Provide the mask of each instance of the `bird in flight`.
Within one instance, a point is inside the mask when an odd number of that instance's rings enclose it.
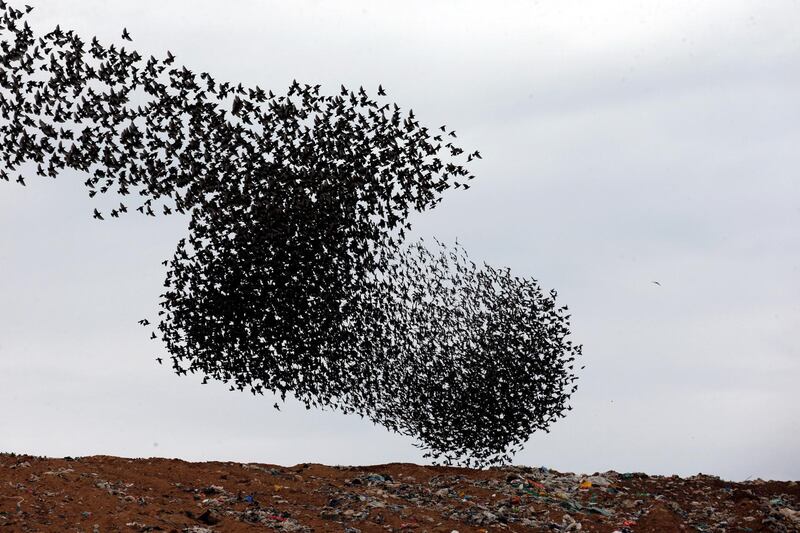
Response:
[[[652,283],[658,286],[661,286],[661,283],[657,281],[652,281]]]
[[[122,39],[133,42],[132,41],[132,39],[126,27],[125,29],[124,27],[122,35]]]

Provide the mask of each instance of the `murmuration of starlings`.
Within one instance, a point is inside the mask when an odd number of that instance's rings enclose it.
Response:
[[[473,176],[464,166],[481,155],[456,147],[456,133],[445,126],[428,129],[412,113],[388,101],[381,85],[374,100],[363,88],[322,93],[320,85],[292,83],[285,94],[218,79],[180,65],[172,53],[147,58],[130,47],[131,34],[125,29],[117,45],[87,39],[59,26],[44,35],[36,34],[25,19],[32,8],[16,9],[0,0],[0,180],[24,186],[35,179],[81,175],[90,197],[104,198],[92,216],[101,221],[137,212],[145,216],[180,214],[188,219],[188,229],[168,261],[157,319],[141,321],[179,376],[192,372],[256,394],[292,395],[306,406],[357,414],[398,434],[411,436],[432,463],[482,467],[508,463],[537,429],[544,431],[570,408],[566,403],[577,388],[574,366],[582,346],[571,343],[567,308],[556,305],[556,293],[542,291],[536,280],[513,275],[509,269],[475,264],[457,242],[453,246],[408,239],[410,215],[436,207],[446,189],[468,189]]]

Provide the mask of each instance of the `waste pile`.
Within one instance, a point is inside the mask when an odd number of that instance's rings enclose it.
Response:
[[[800,484],[794,481],[726,481],[711,475],[699,474],[687,478],[612,471],[588,474],[563,473],[544,467],[505,466],[482,470],[396,463],[364,467],[302,464],[291,467],[227,462],[191,463],[175,459],[130,459],[102,456],[56,459],[0,453],[0,531],[148,532],[204,533],[258,531],[370,533],[393,532],[489,533],[493,531],[604,532],[800,532]]]

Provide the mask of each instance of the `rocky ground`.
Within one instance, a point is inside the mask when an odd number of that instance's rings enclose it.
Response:
[[[421,532],[568,531],[598,532],[763,531],[800,531],[800,483],[754,480],[736,484],[702,474],[687,478],[611,472],[578,475],[546,469],[516,466],[485,470],[395,464],[349,467],[302,464],[291,467],[225,462],[192,463],[172,459],[131,459],[103,456],[55,459],[0,453],[0,531],[135,532],[159,531],[189,533],[264,531],[309,532]]]

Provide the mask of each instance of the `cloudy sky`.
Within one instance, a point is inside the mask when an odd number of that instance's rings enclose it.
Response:
[[[796,1],[463,1],[236,1],[184,0],[26,0],[36,7],[30,23],[41,32],[60,25],[115,43],[126,26],[143,55],[171,52],[194,70],[283,92],[294,78],[335,92],[340,85],[386,88],[389,96],[430,126],[454,126],[464,149],[480,149],[484,159],[473,168],[478,177],[469,191],[450,191],[438,209],[416,217],[418,234],[462,243],[473,257],[537,279],[572,309],[574,340],[584,345],[584,364],[570,415],[554,425],[550,434],[535,434],[515,462],[577,472],[613,470],[688,475],[703,471],[738,481],[749,477],[800,479],[800,114],[800,4]],[[223,384],[200,385],[201,376],[178,377],[155,363],[154,345],[135,321],[155,311],[165,271],[162,265],[186,230],[186,219],[132,217],[100,223],[91,218],[93,206],[77,173],[55,181],[35,180],[26,188],[0,183],[0,450],[55,456],[100,454],[279,463],[371,464],[422,459],[412,442],[355,417],[306,409],[292,402],[278,413],[271,398],[230,391]]]

